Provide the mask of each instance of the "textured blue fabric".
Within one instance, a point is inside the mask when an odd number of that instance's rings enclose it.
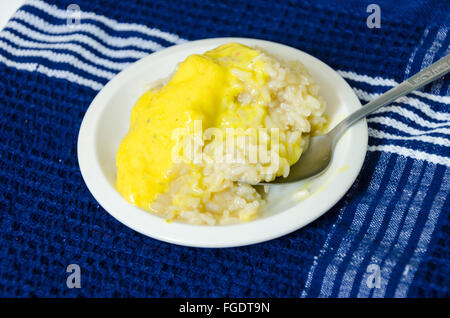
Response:
[[[448,30],[450,6],[448,1],[375,1],[381,7],[381,28],[368,28],[366,24],[368,1],[175,1],[143,0],[119,1],[57,0],[54,7],[42,1],[28,1],[14,16],[0,33],[0,222],[0,296],[154,296],[165,296],[390,297],[449,297],[449,267],[450,115],[449,78],[442,79],[400,100],[369,117],[369,150],[361,173],[348,193],[323,217],[304,228],[282,238],[251,246],[225,249],[199,249],[172,245],[143,236],[122,225],[101,208],[86,188],[77,165],[76,143],[78,132],[84,113],[102,85],[128,64],[155,50],[188,40],[222,36],[256,37],[283,43],[310,53],[340,72],[364,103],[448,53],[450,41]],[[66,288],[66,267],[73,262],[81,266],[81,289]],[[79,27],[67,28],[67,7],[75,2],[83,12]],[[372,288],[367,284],[373,263],[380,268],[381,286]]]

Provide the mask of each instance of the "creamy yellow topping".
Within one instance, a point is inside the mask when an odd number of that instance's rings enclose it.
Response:
[[[201,120],[203,131],[209,127],[228,128],[253,128],[264,127],[264,122],[267,112],[267,105],[272,97],[265,92],[253,97],[250,103],[241,103],[238,97],[241,93],[249,89],[248,84],[258,92],[263,92],[269,78],[264,62],[257,58],[262,52],[236,43],[230,43],[200,55],[192,55],[180,64],[175,74],[165,86],[147,91],[140,98],[132,110],[129,132],[121,143],[116,157],[117,173],[117,188],[124,198],[136,205],[145,209],[150,209],[150,205],[157,195],[166,191],[172,178],[170,171],[173,166],[172,151],[176,141],[171,137],[175,128],[192,128],[194,120]],[[281,141],[282,145],[280,155],[285,158],[290,165],[297,161],[301,152],[299,145],[288,145],[285,141]],[[194,169],[196,184],[191,186],[199,188],[199,194],[202,190],[201,171]],[[294,147],[289,158],[287,148]],[[242,80],[243,76],[246,80],[244,85]]]

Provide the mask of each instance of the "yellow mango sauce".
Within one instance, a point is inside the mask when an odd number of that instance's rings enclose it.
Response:
[[[236,43],[229,43],[200,55],[192,55],[180,64],[175,74],[165,86],[147,91],[140,98],[132,110],[129,131],[121,143],[116,157],[117,175],[116,187],[124,198],[131,203],[148,210],[158,194],[164,193],[173,177],[169,171],[173,165],[172,150],[176,141],[171,138],[174,130],[178,128],[190,128],[195,120],[201,120],[203,131],[209,127],[226,128],[255,128],[264,127],[264,120],[267,113],[266,109],[271,97],[262,94],[249,104],[243,105],[238,101],[238,95],[246,89],[235,73],[238,70],[244,72],[259,91],[266,85],[269,78],[265,71],[265,63],[257,58],[262,52]],[[287,160],[291,165],[297,161],[302,151],[298,147],[291,158]],[[285,144],[286,149],[294,146]]]

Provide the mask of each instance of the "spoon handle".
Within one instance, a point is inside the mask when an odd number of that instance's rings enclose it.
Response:
[[[335,144],[339,138],[348,128],[361,119],[373,112],[397,99],[398,98],[407,94],[414,90],[419,88],[443,76],[450,71],[450,53],[428,67],[422,70],[413,76],[402,82],[402,83],[386,92],[374,100],[368,103],[362,108],[349,115],[328,133],[333,139],[333,144]]]

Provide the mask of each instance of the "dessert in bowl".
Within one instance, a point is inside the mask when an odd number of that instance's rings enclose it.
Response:
[[[325,104],[317,86],[304,66],[298,61],[283,61],[257,48],[253,48],[237,43],[228,43],[201,54],[192,54],[179,64],[173,76],[165,83],[151,88],[142,95],[132,110],[129,131],[121,143],[117,155],[117,188],[126,200],[140,207],[165,217],[167,221],[180,221],[195,224],[227,224],[248,221],[256,217],[265,203],[264,192],[259,191],[252,185],[262,181],[270,181],[279,176],[287,176],[291,165],[297,161],[308,144],[309,135],[319,132],[326,127]]]
[[[80,129],[78,141],[78,158],[82,176],[88,188],[99,204],[117,220],[140,233],[165,241],[183,245],[203,247],[227,247],[251,244],[275,238],[301,228],[324,214],[347,192],[360,171],[367,148],[367,126],[364,120],[351,127],[340,140],[335,149],[330,166],[324,173],[311,179],[292,184],[271,186],[267,194],[262,187],[251,186],[257,179],[270,180],[274,175],[283,175],[307,146],[308,136],[325,132],[362,105],[350,87],[340,75],[321,61],[297,49],[273,42],[243,38],[216,38],[183,43],[152,54],[134,63],[115,77],[100,91],[87,110]],[[160,154],[148,149],[141,153],[156,156],[167,156],[167,170],[159,169],[173,174],[166,179],[157,179],[165,184],[155,191],[153,197],[133,202],[129,196],[133,191],[123,191],[118,184],[120,172],[117,161],[122,145],[130,133],[132,117],[145,96],[157,96],[176,75],[183,63],[192,55],[201,56],[229,43],[239,43],[258,54],[279,64],[280,69],[298,67],[299,71],[289,80],[302,82],[301,87],[308,87],[308,94],[317,99],[315,110],[297,117],[287,103],[262,106],[253,102],[253,96],[237,94],[235,105],[245,109],[239,121],[221,120],[225,118],[236,118],[232,112],[216,107],[210,111],[206,104],[188,106],[190,110],[198,106],[188,126],[169,126],[173,128],[185,128],[184,138],[172,138],[173,129],[167,129],[171,136],[165,149],[171,149],[170,153]],[[279,144],[278,155],[272,159],[280,158],[278,165],[265,165],[266,161],[245,159],[246,152],[239,152],[239,139],[243,134],[250,146],[256,135],[256,143],[265,145],[266,157],[271,158],[272,150]],[[245,91],[246,84],[240,85],[241,78],[246,81],[247,73],[222,67],[216,56],[207,63],[218,64],[219,73],[226,73],[225,79],[214,83],[222,91],[234,92],[228,81],[235,81],[237,91]],[[217,172],[225,181],[219,182],[225,189],[219,196],[219,186],[206,189],[204,178]],[[211,155],[206,146],[217,140],[225,140],[223,147],[213,147],[224,151],[214,152],[215,165],[208,164]],[[200,192],[193,186],[181,192],[175,186],[183,177],[199,183]],[[289,129],[278,129],[279,142],[271,146],[272,132],[279,121]],[[207,192],[228,209],[228,215],[205,199]],[[194,145],[193,151],[182,151],[183,147],[172,147],[180,140]],[[226,154],[227,140],[236,141],[237,146],[231,142],[230,149],[234,149],[232,158],[219,159]],[[261,77],[260,87],[267,87],[270,78],[276,78],[270,73]],[[256,101],[261,100],[267,95],[257,90]],[[300,120],[306,116],[305,125],[294,123],[294,118]],[[226,131],[233,128],[234,138],[227,138]],[[201,160],[196,161],[197,149],[201,149]],[[254,70],[249,79],[259,78]],[[200,121],[202,128],[196,130],[196,124]],[[172,154],[172,149],[180,149],[179,153]],[[201,168],[200,175],[191,172]],[[225,165],[234,171],[225,171]],[[210,92],[196,91],[201,95]],[[271,99],[281,95],[271,94]],[[178,199],[171,193],[179,193]],[[143,109],[141,117],[148,111]]]

